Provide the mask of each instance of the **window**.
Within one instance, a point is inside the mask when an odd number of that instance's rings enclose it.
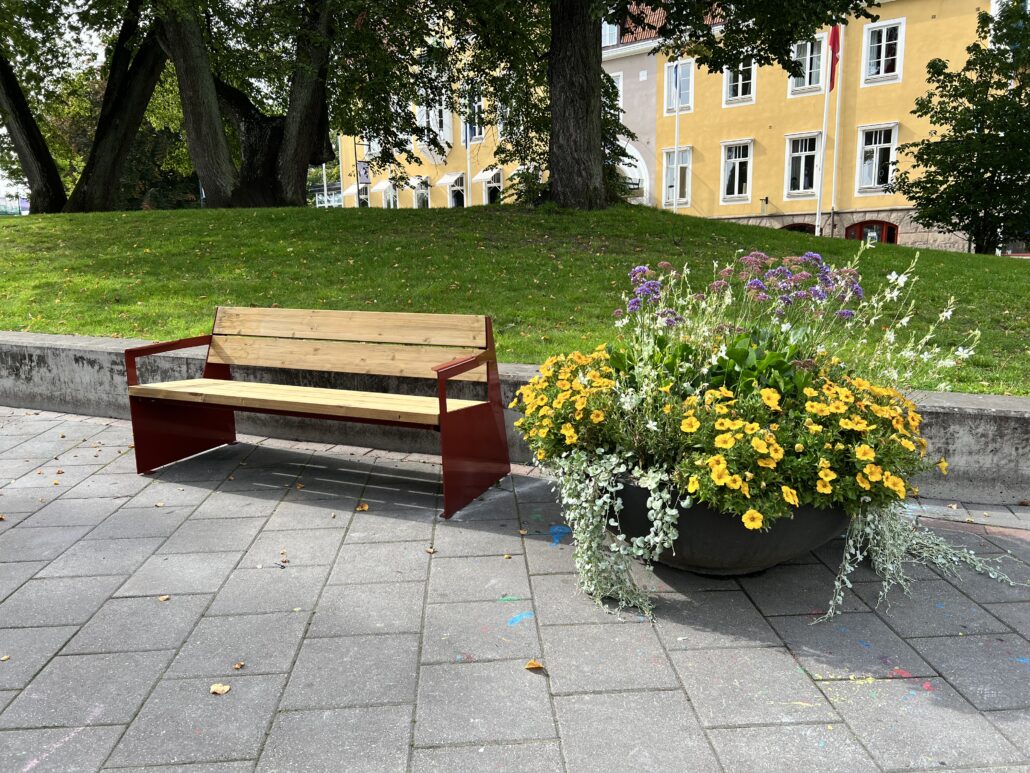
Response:
[[[782,230],[787,230],[787,231],[811,234],[815,235],[815,226],[810,223],[794,223],[782,226]]]
[[[751,157],[752,153],[752,141],[723,143],[723,172],[722,199],[723,203],[732,203],[750,200]]]
[[[675,113],[678,105],[680,112],[687,112],[692,110],[692,78],[694,61],[690,59],[677,62],[667,63],[665,67],[665,114]]]
[[[621,32],[619,25],[610,24],[606,22],[602,22],[601,35],[601,43],[602,47],[607,47],[616,45],[619,43]]]
[[[461,174],[452,182],[448,189],[449,195],[449,206],[453,208],[460,208],[465,206],[464,174]]]
[[[463,123],[463,134],[462,141],[464,145],[467,142],[481,142],[484,136],[483,105],[483,101],[478,95],[473,93],[468,99],[466,107],[466,113]]]
[[[484,196],[487,204],[500,204],[502,199],[503,186],[502,185],[502,173],[498,169],[489,180],[485,184]]]
[[[426,106],[418,106],[417,111],[417,118],[419,125],[428,129],[437,135],[440,141],[446,145],[453,144],[453,139],[450,113],[442,103]]]
[[[395,209],[399,208],[399,197],[396,187],[391,184],[390,186],[384,189],[382,194],[383,198],[383,207],[387,209]]]
[[[728,68],[724,71],[724,106],[730,106],[738,104],[748,104],[754,102],[755,80],[756,70],[754,61],[744,63],[739,67],[732,70]]]
[[[618,72],[609,74],[614,82],[617,92],[617,104],[620,108],[623,107],[623,76],[622,72]]]
[[[417,209],[427,209],[430,205],[430,186],[427,178],[421,177],[417,182],[413,194],[413,206]]]
[[[815,194],[817,158],[819,147],[818,134],[787,137],[786,192],[788,196],[810,196]]]
[[[902,69],[904,36],[904,20],[893,20],[866,25],[864,36],[863,65],[863,85],[880,83],[900,81]]]
[[[794,49],[794,60],[801,64],[803,71],[800,75],[790,77],[790,95],[809,93],[815,93],[821,91],[823,75],[822,57],[824,36],[820,36],[815,39],[795,44]]]
[[[664,181],[663,204],[667,206],[674,205],[689,206],[690,186],[690,170],[691,148],[681,148],[678,152],[674,149],[665,151],[663,169]]]
[[[358,208],[362,207],[366,208],[370,206],[369,191],[369,185],[358,185],[357,196]]]
[[[892,178],[892,165],[895,153],[895,126],[862,128],[860,135],[858,186],[860,192],[879,193],[889,184]]]
[[[897,244],[898,230],[897,225],[884,221],[874,220],[860,222],[847,227],[845,231],[845,238],[875,243],[879,242]]]

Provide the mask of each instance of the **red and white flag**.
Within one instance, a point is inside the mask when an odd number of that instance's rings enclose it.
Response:
[[[837,67],[840,57],[841,40],[840,33],[840,25],[835,25],[830,32],[828,41],[829,57],[829,68],[830,72],[829,77],[829,90],[832,91],[836,85],[837,75]]]

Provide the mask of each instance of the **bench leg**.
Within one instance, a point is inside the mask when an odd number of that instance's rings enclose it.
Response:
[[[217,406],[178,403],[150,398],[129,396],[137,472],[148,473],[162,466],[235,441],[235,417],[233,409]]]
[[[510,473],[510,463],[502,409],[497,405],[483,404],[452,413],[446,413],[441,418],[441,439],[444,495],[444,517],[449,518],[499,480]]]

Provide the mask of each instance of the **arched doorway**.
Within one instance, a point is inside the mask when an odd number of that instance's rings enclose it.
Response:
[[[651,204],[651,190],[648,170],[643,156],[633,144],[627,141],[623,143],[623,147],[629,159],[620,164],[620,171],[630,182],[630,187],[633,189],[630,200],[638,203]]]
[[[870,220],[857,223],[847,227],[845,231],[845,238],[847,239],[896,244],[898,239],[898,226],[892,223],[880,220]]]

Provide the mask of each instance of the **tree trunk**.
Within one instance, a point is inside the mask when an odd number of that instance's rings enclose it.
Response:
[[[232,157],[224,129],[215,81],[201,28],[194,17],[181,15],[176,10],[166,11],[162,19],[164,47],[175,66],[183,112],[184,125],[190,156],[204,191],[206,205],[210,207],[224,207],[237,205],[239,175]]]
[[[86,163],[66,207],[66,211],[99,211],[112,209],[118,194],[125,163],[167,59],[157,39],[156,31],[152,29],[142,40],[134,57],[130,49],[138,30],[138,16],[131,6],[126,15],[112,54],[109,71],[97,127]]]
[[[607,205],[603,174],[601,63],[600,22],[591,13],[591,0],[551,0],[551,38],[548,73],[551,111],[551,126],[549,150],[550,185],[552,198],[559,206],[583,209],[600,209]]]
[[[25,97],[10,62],[0,54],[0,116],[11,140],[30,188],[30,213],[49,213],[60,212],[68,200],[59,171]]]
[[[303,206],[307,199],[307,173],[309,165],[331,159],[332,152],[325,156],[327,129],[327,105],[326,84],[331,32],[331,17],[328,0],[309,0],[306,4],[306,22],[298,32],[296,47],[296,59],[277,167],[280,196],[286,205]]]
[[[277,166],[280,149],[282,145],[284,119],[279,116],[268,116],[261,112],[243,92],[219,79],[216,83],[220,104],[223,112],[232,122],[240,144],[241,156],[239,175],[239,188],[234,198],[234,205],[241,206],[271,207],[283,205],[278,193]]]

